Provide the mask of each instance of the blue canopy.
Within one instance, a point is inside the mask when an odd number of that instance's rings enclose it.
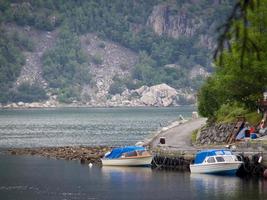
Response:
[[[143,147],[137,146],[129,146],[120,148],[115,148],[111,151],[112,152],[104,157],[110,159],[118,158],[124,153],[130,152],[138,150],[138,151],[145,150],[147,150]]]
[[[197,152],[194,163],[197,164],[199,164],[203,162],[207,156],[211,156],[224,155],[232,155],[232,152],[230,150],[218,149],[220,150],[216,149],[218,150],[214,149],[209,149],[211,150],[203,150],[199,152]]]

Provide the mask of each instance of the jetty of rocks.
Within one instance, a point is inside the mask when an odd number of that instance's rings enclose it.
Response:
[[[50,158],[60,159],[73,160],[78,160],[83,164],[93,163],[96,164],[101,164],[101,162],[100,158],[103,157],[106,152],[110,151],[112,147],[102,146],[87,147],[83,146],[74,147],[72,146],[67,146],[63,147],[53,147],[31,148],[13,148],[8,150],[8,152],[12,155],[31,155],[42,156]]]

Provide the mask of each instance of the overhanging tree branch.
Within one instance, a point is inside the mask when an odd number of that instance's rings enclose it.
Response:
[[[221,31],[222,29],[222,33],[218,36],[217,46],[214,52],[213,58],[215,60],[219,59],[219,65],[222,65],[223,59],[222,54],[225,49],[225,45],[229,51],[233,50],[230,48],[232,48],[230,44],[232,39],[234,38],[241,41],[240,58],[240,67],[243,68],[244,62],[244,58],[245,54],[251,51],[250,46],[252,46],[252,47],[256,54],[258,60],[260,60],[260,49],[254,41],[249,37],[248,32],[249,25],[248,16],[248,11],[249,9],[254,12],[259,6],[261,1],[257,0],[239,0],[234,6],[234,7],[229,17],[227,18],[226,23],[218,28],[217,31]],[[238,23],[239,21],[243,23]],[[241,32],[242,30],[242,34],[240,34]],[[249,45],[250,42],[251,45]]]

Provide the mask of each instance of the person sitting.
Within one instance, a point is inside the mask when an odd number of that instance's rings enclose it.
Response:
[[[238,141],[244,139],[246,137],[245,134],[246,131],[249,132],[249,127],[248,122],[246,122],[244,128],[240,130],[236,137],[237,142]]]
[[[250,129],[246,129],[248,130],[245,130],[245,138],[250,138]]]

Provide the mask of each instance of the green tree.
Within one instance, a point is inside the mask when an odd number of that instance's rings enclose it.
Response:
[[[201,88],[198,97],[198,109],[201,115],[207,117],[213,117],[215,113],[220,107],[222,99],[220,97],[220,92],[218,87],[216,83],[216,79],[214,78],[209,78]]]
[[[69,30],[67,26],[61,30],[58,40],[55,47],[47,52],[43,57],[43,74],[44,78],[48,81],[50,87],[55,88],[59,88],[60,97],[59,99],[66,103],[71,96],[72,95],[78,95],[78,91],[80,90],[83,84],[89,84],[91,80],[91,75],[89,70],[89,66],[87,57],[83,54],[78,36]],[[76,85],[74,84],[79,84],[75,87],[71,87],[71,85]],[[77,92],[73,91],[77,89]]]
[[[48,98],[44,89],[40,86],[35,84],[23,83],[16,89],[18,90],[11,90],[10,94],[9,92],[9,97],[11,101],[16,102],[22,101],[23,102],[33,102],[47,99]]]
[[[25,58],[24,57],[21,53],[19,49],[20,48],[16,46],[17,44],[5,31],[0,29],[0,92],[1,90],[0,97],[0,101],[1,103],[5,103],[10,100],[9,99],[9,91],[12,86],[13,82],[16,80],[20,73],[21,69],[21,68],[25,62]]]
[[[257,105],[257,100],[261,97],[262,93],[267,87],[267,34],[266,30],[267,24],[267,0],[262,0],[259,6],[251,7],[246,7],[245,21],[249,23],[244,25],[244,19],[238,19],[231,23],[231,28],[227,31],[236,30],[237,25],[241,29],[238,36],[232,36],[230,45],[231,47],[230,51],[226,49],[222,52],[221,57],[224,61],[222,62],[217,61],[216,72],[213,78],[204,85],[200,91],[199,100],[199,110],[203,116],[214,116],[216,111],[224,104],[227,104],[231,102],[236,102],[245,106],[251,111],[256,109]],[[239,1],[237,5],[245,5],[245,1]],[[252,3],[256,4],[257,0],[253,0]],[[246,45],[244,48],[244,41]],[[213,106],[212,109],[208,107]]]

